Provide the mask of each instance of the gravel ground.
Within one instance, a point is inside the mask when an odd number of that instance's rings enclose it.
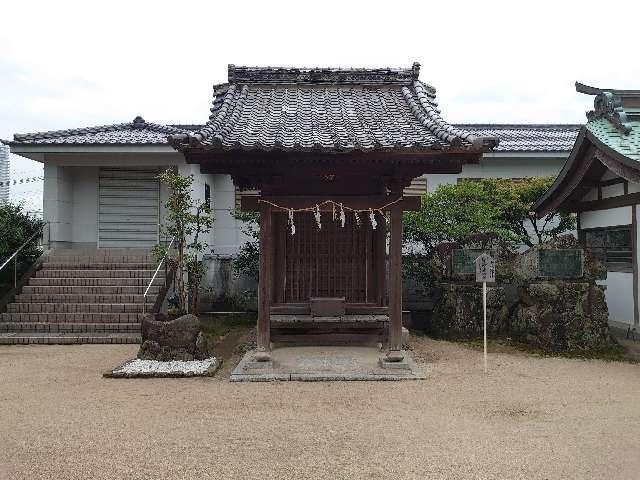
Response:
[[[0,348],[0,479],[92,479],[235,478],[284,479],[288,478],[545,479],[640,479],[640,365],[564,359],[505,353],[490,355],[490,375],[481,374],[481,353],[455,344],[414,337],[414,358],[426,368],[429,380],[400,382],[231,384],[227,379],[230,363],[214,378],[121,380],[101,378],[101,373],[134,356],[136,346],[13,346]]]

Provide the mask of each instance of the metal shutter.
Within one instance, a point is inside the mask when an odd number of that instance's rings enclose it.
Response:
[[[150,247],[156,244],[158,240],[159,216],[159,182],[157,178],[158,173],[157,169],[141,168],[101,168],[99,175],[99,196],[98,247],[103,248]]]

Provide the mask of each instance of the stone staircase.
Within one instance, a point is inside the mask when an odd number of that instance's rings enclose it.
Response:
[[[147,251],[113,250],[86,251],[58,250],[47,257],[40,268],[11,304],[7,305],[7,312],[0,315],[0,344],[66,344],[89,343],[140,343],[140,323],[143,313],[143,294],[156,269],[155,261]],[[151,310],[165,280],[161,271],[149,291],[147,298],[147,311]]]

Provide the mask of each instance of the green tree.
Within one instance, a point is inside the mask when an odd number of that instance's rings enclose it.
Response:
[[[4,263],[25,241],[42,227],[44,221],[25,211],[22,204],[0,203],[0,265]],[[42,253],[36,236],[18,255],[18,274],[23,273]],[[13,287],[13,265],[9,264],[0,273],[0,291],[4,292]]]
[[[555,179],[551,177],[530,177],[520,180],[496,179],[487,179],[482,181],[485,190],[493,193],[494,197],[499,203],[503,227],[511,232],[516,242],[532,247],[537,244],[543,243],[575,228],[575,218],[572,214],[560,212],[553,212],[539,220],[531,211],[531,205],[548,190]]]
[[[247,212],[239,210],[235,210],[231,212],[233,217],[242,222],[241,227],[241,231],[250,239],[240,247],[237,255],[233,260],[232,266],[235,271],[246,275],[257,280],[259,275],[259,214],[256,212]]]
[[[436,247],[445,243],[464,244],[471,240],[494,238],[510,248],[523,244],[529,246],[545,242],[575,228],[575,220],[572,214],[554,212],[539,220],[531,212],[531,206],[550,186],[555,180],[551,177],[533,177],[520,180],[500,179],[483,179],[442,185],[434,192],[423,195],[420,211],[406,212],[403,219],[407,255],[405,263],[406,273],[428,283],[433,276],[432,260],[436,254]]]
[[[192,199],[192,193],[193,175],[181,176],[172,169],[168,169],[157,177],[168,187],[169,195],[165,203],[166,213],[163,232],[168,238],[174,239],[174,249],[168,250],[168,245],[160,244],[155,247],[154,252],[157,257],[161,258],[167,255],[168,264],[175,269],[175,281],[178,298],[178,309],[180,313],[190,313],[197,314],[197,307],[200,284],[205,271],[205,267],[202,257],[208,245],[200,238],[212,229],[213,219],[210,206],[206,201]]]
[[[555,180],[551,177],[533,177],[520,180],[500,179],[486,179],[441,185],[435,192],[423,196],[421,208],[418,212],[407,212],[404,216],[405,237],[408,241],[422,245],[424,249],[428,250],[443,242],[454,242],[463,243],[468,236],[478,234],[491,234],[510,244],[523,244],[530,246],[547,241],[575,227],[575,218],[571,214],[555,212],[541,219],[537,219],[531,212],[531,206],[550,186]]]

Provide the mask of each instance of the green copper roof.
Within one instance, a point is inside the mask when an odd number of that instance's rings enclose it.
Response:
[[[640,163],[640,121],[629,121],[624,124],[632,128],[627,135],[618,127],[607,118],[603,117],[591,119],[586,125],[586,129],[593,135],[594,139],[615,152],[630,159]]]

